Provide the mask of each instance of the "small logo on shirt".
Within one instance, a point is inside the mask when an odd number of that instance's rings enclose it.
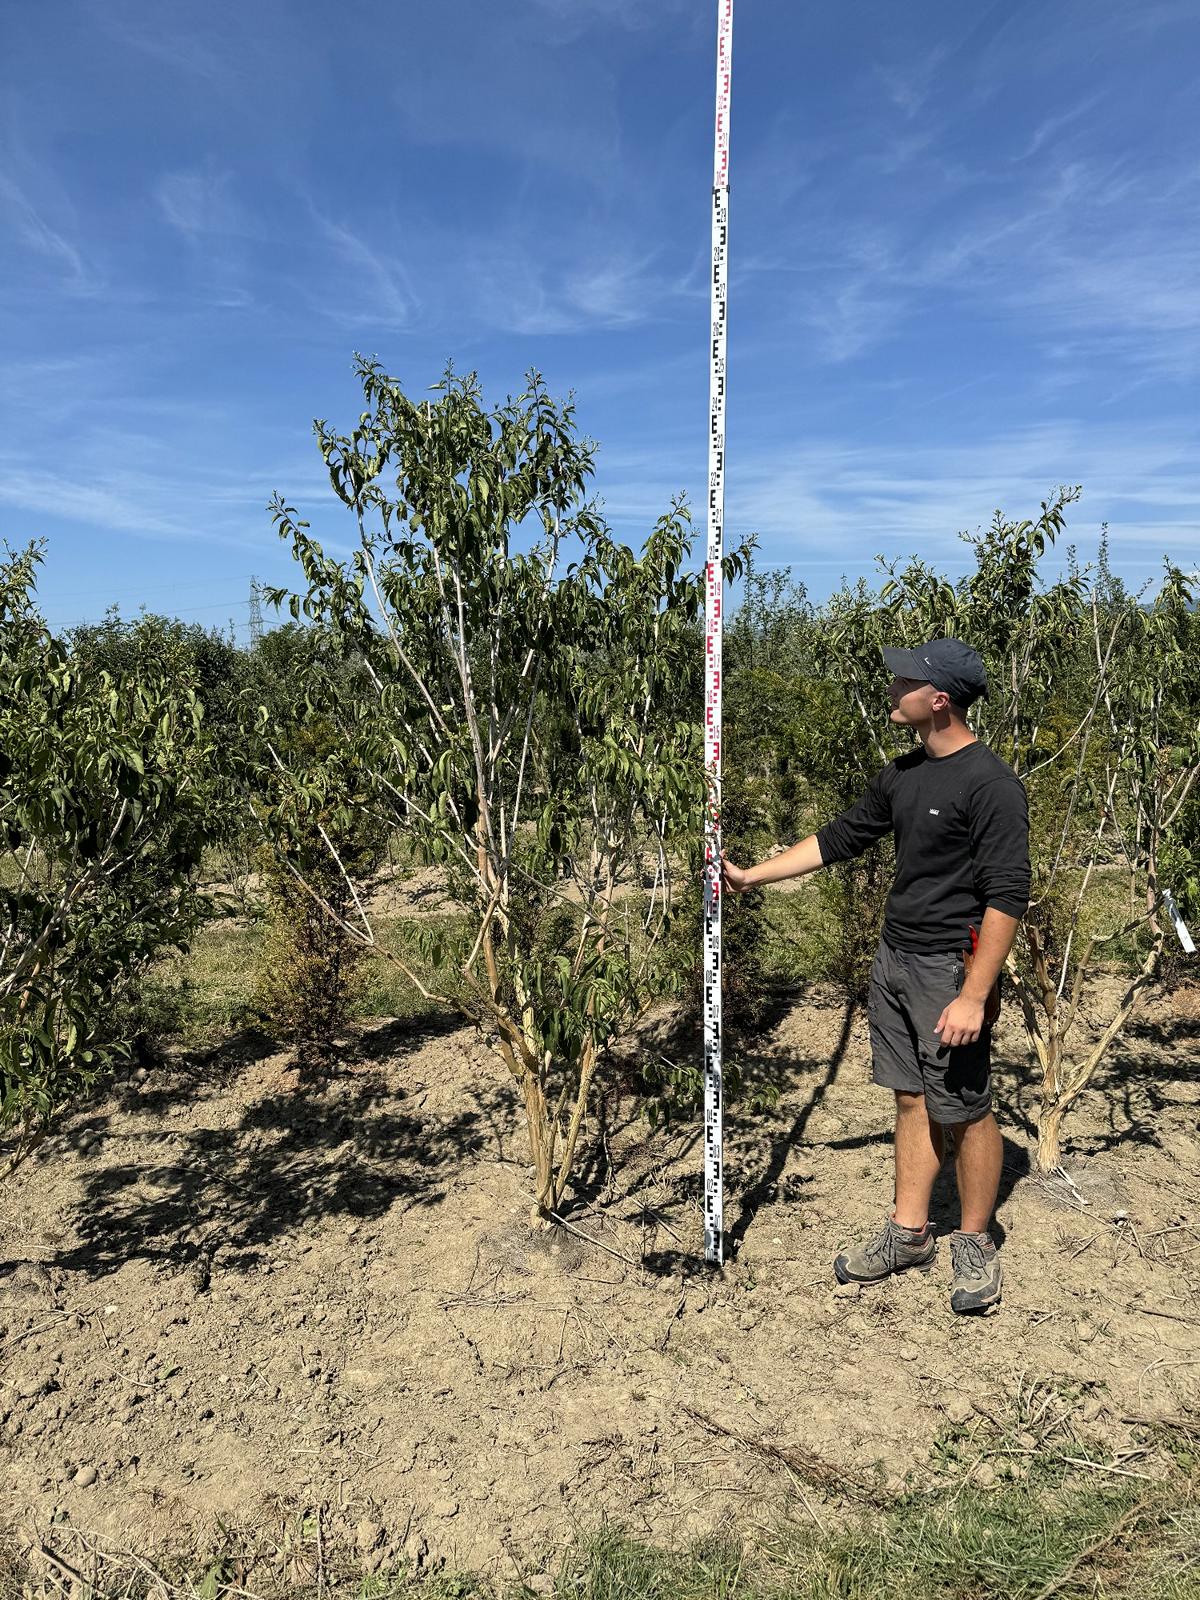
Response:
[[[940,815],[940,810],[937,808],[929,808],[929,814],[936,816]]]

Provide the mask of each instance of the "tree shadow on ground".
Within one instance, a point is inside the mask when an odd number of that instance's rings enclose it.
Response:
[[[614,1041],[607,1055],[607,1081],[597,1086],[589,1113],[589,1137],[578,1149],[570,1193],[564,1204],[564,1215],[586,1210],[601,1202],[631,1199],[651,1181],[649,1173],[636,1174],[624,1189],[619,1184],[611,1146],[640,1122],[661,1130],[699,1124],[702,1113],[703,1073],[703,1034],[701,1013],[691,999],[668,1015],[643,1023],[633,1038]],[[654,1063],[693,1067],[696,1082],[679,1093],[661,1092],[655,1078]],[[763,1002],[766,1019],[760,1031],[771,1031],[796,1001],[795,987],[771,993]],[[732,1028],[726,1025],[726,1063],[741,1049]],[[662,1117],[657,1123],[647,1116],[647,1108],[657,1100]],[[736,1103],[729,1089],[730,1075],[727,1068],[727,1101]]]
[[[746,1053],[742,1059],[741,1102],[754,1104],[767,1090],[785,1100],[796,1090],[807,1096],[786,1126],[767,1127],[765,1154],[759,1138],[755,1150],[740,1149],[736,1172],[730,1159],[735,1144],[727,1139],[725,1181],[727,1201],[737,1203],[738,1213],[723,1235],[725,1259],[735,1258],[761,1206],[778,1198],[782,1175],[793,1147],[802,1140],[808,1123],[835,1081],[850,1042],[859,1002],[853,999],[833,1002],[842,1013],[837,1038],[830,1054],[819,1058],[773,1053]],[[662,1249],[646,1252],[641,1263],[645,1270],[658,1276],[688,1279],[713,1273],[711,1265],[685,1249]],[[696,1177],[680,1174],[676,1181],[694,1197]],[[825,1004],[820,998],[809,995],[810,1003]],[[699,1149],[700,1139],[698,1133],[692,1143]],[[737,1103],[727,1099],[727,1112]],[[790,1189],[786,1198],[795,1198]]]
[[[578,1146],[570,1188],[564,1201],[561,1214],[566,1216],[585,1211],[602,1201],[628,1197],[638,1185],[637,1179],[628,1190],[621,1191],[612,1152],[612,1143],[643,1120],[643,1100],[618,1067],[614,1080],[596,1093],[590,1116],[591,1136]]]
[[[1200,1034],[1200,1025],[1190,1021],[1169,1025],[1147,1019],[1128,1024],[1106,1055],[1090,1083],[1067,1111],[1063,1124],[1063,1143],[1094,1154],[1131,1147],[1160,1148],[1164,1130],[1172,1126],[1173,1115],[1195,1113],[1186,1087],[1195,1083],[1198,1072],[1187,1045]],[[1006,1060],[997,1063],[995,1075],[999,1113],[1017,1124],[1031,1141],[1036,1139],[1041,1100],[1041,1071],[1034,1063]]]
[[[859,1008],[856,1000],[852,997],[846,1001],[837,1040],[820,1077],[812,1086],[807,1099],[801,1106],[788,1129],[769,1139],[766,1163],[756,1178],[743,1189],[738,1216],[726,1233],[727,1243],[736,1253],[762,1204],[774,1196],[791,1151],[800,1141],[813,1114],[822,1104],[836,1078],[850,1042],[854,1020]],[[791,1062],[786,1076],[793,1081],[802,1076],[807,1076],[818,1063],[812,1060]]]
[[[469,1019],[447,1008],[418,1014],[410,1018],[390,1018],[364,1028],[339,1045],[337,1060],[340,1067],[350,1069],[368,1062],[377,1062],[402,1054],[471,1026]]]
[[[944,1160],[931,1194],[929,1216],[938,1234],[947,1234],[960,1227],[961,1211],[955,1174],[953,1141],[948,1137]],[[995,1205],[996,1212],[1008,1200],[1017,1186],[1030,1175],[1031,1163],[1028,1149],[1002,1134],[1003,1152],[1001,1175]],[[998,1245],[1004,1245],[1007,1234],[1002,1223],[994,1214],[990,1230]]]
[[[1131,1041],[1141,1042],[1157,1048],[1177,1047],[1182,1043],[1200,1039],[1200,1018],[1188,1017],[1175,1017],[1168,1023],[1146,1018],[1139,1018],[1127,1024],[1123,1031],[1123,1037]]]
[[[94,1133],[136,1142],[139,1153],[131,1160],[86,1167],[73,1247],[60,1251],[53,1265],[98,1277],[135,1258],[189,1271],[195,1288],[204,1289],[217,1255],[224,1270],[244,1271],[261,1260],[274,1244],[328,1217],[369,1222],[394,1209],[437,1204],[445,1195],[452,1172],[486,1143],[487,1093],[477,1094],[475,1106],[451,1116],[422,1114],[419,1095],[393,1083],[374,1065],[428,1035],[404,1024],[388,1024],[355,1040],[328,1076],[307,1079],[292,1064],[261,1071],[268,1050],[245,1037],[161,1070],[143,1091],[119,1090],[106,1116],[86,1118]],[[236,1121],[227,1121],[229,1088],[245,1086],[246,1100]],[[220,1100],[220,1125],[196,1126],[204,1102]],[[118,1113],[133,1111],[152,1131],[131,1132],[116,1122]]]

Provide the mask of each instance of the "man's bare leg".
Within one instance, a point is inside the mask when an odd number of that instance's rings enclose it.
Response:
[[[905,1229],[921,1230],[927,1222],[932,1188],[941,1165],[944,1151],[943,1129],[928,1117],[924,1095],[896,1092],[895,1159],[895,1198],[894,1221]]]
[[[943,1130],[928,1119],[924,1095],[896,1092],[895,1170],[895,1208],[878,1237],[858,1247],[845,1250],[834,1259],[834,1272],[840,1282],[872,1283],[909,1268],[927,1269],[935,1260],[937,1245],[933,1229],[928,1226],[928,1205],[933,1184],[940,1166],[944,1147]]]
[[[1003,1160],[1003,1141],[994,1114],[989,1112],[974,1122],[955,1125],[953,1130],[955,1147],[956,1173],[961,1209],[961,1232],[985,1234],[988,1230],[996,1204]]]

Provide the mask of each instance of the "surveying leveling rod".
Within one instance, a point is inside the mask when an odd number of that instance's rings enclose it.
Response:
[[[723,1132],[721,938],[721,772],[722,703],[721,698],[727,290],[729,128],[733,0],[718,0],[718,19],[712,232],[711,332],[708,534],[706,574],[705,758],[708,779],[705,839],[704,954],[705,1157],[704,1177],[705,1258],[709,1263],[723,1263]]]

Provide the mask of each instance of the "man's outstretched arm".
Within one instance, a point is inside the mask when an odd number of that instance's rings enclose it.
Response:
[[[810,835],[777,855],[752,867],[745,869],[735,866],[722,851],[723,883],[728,891],[739,894],[753,887],[794,877],[803,877],[820,869],[824,864],[816,835]]]
[[[863,796],[854,804],[819,830],[776,856],[749,869],[734,868],[722,852],[725,886],[735,894],[756,886],[810,874],[831,863],[855,857],[893,829],[888,786],[892,769],[888,768],[872,780]]]

